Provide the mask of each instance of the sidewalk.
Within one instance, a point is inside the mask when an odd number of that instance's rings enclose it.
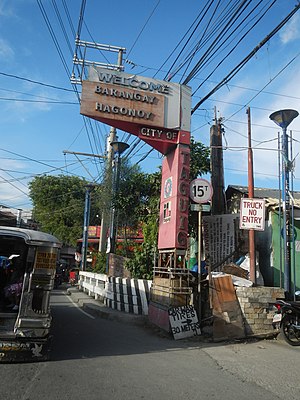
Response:
[[[90,314],[101,318],[106,319],[118,321],[123,323],[127,323],[135,325],[145,326],[150,325],[147,315],[138,315],[112,309],[104,305],[100,300],[96,300],[76,287],[68,287],[67,290],[67,294],[71,296],[72,301],[77,304]]]

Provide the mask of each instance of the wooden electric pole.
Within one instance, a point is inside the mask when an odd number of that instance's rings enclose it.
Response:
[[[211,159],[211,182],[213,190],[212,201],[211,207],[212,215],[217,215],[226,213],[226,209],[224,175],[223,159],[222,136],[222,130],[221,119],[217,119],[216,112],[215,113],[215,121],[214,125],[210,128],[210,137]]]

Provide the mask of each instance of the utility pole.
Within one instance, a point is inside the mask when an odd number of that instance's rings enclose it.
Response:
[[[116,129],[113,127],[111,127],[110,132],[108,139],[107,146],[107,160],[105,180],[105,193],[106,191],[105,200],[105,209],[102,211],[101,226],[99,242],[99,252],[105,252],[106,248],[106,244],[109,224],[110,224],[110,213],[112,194],[112,165],[114,156],[114,152],[113,148],[110,144],[116,141]]]
[[[111,144],[116,141],[117,137],[116,132],[116,128],[111,127],[110,132],[108,139],[107,146],[107,161],[105,181],[106,199],[107,203],[104,211],[102,211],[101,228],[100,232],[99,245],[99,252],[103,253],[106,249],[106,245],[108,229],[110,222],[111,217],[110,214],[111,210],[112,192],[113,187],[112,176],[112,171],[114,155],[114,150]],[[123,54],[126,50],[122,48],[118,48],[118,65],[117,70],[122,71],[123,69]]]
[[[76,152],[65,150],[63,150],[63,154],[67,154],[80,155],[91,157],[98,158],[106,159],[108,157],[101,155],[93,154],[81,152]]]
[[[215,108],[215,121],[214,125],[210,128],[210,137],[211,159],[211,181],[213,190],[212,201],[212,214],[215,215],[224,214],[226,211],[226,206],[224,190],[224,175],[223,160],[222,137],[222,132],[221,119],[217,119],[216,110]]]
[[[85,269],[86,259],[86,254],[88,239],[88,225],[86,228],[86,220],[87,214],[89,217],[90,209],[90,197],[87,189],[85,203],[85,205],[84,222],[83,237],[82,260],[82,264]],[[69,154],[80,155],[105,159],[107,158],[106,156],[87,153],[81,152],[74,152],[66,150],[63,150],[63,154]],[[89,219],[88,217],[88,221],[89,223]]]
[[[112,182],[113,182],[112,187],[112,196],[114,197],[118,193],[119,187],[120,178],[121,158],[122,153],[129,148],[128,143],[115,141],[115,142],[110,143],[116,155],[114,162],[114,172]],[[114,254],[115,250],[116,240],[117,225],[117,221],[118,213],[115,207],[111,201],[110,219],[109,234],[110,243],[110,247],[109,252]]]
[[[250,106],[247,110],[248,120],[248,198],[254,198],[254,185],[253,164],[253,156],[251,138],[251,121]],[[250,268],[250,272],[249,276],[251,281],[255,284],[256,282],[256,265],[255,242],[255,233],[254,229],[249,229],[248,237],[249,243],[249,248]]]
[[[85,271],[86,269],[87,252],[88,244],[88,232],[90,213],[90,202],[91,192],[94,187],[94,185],[87,185],[86,190],[85,200],[84,221],[83,235],[82,256],[82,270]]]
[[[73,64],[79,66],[79,77],[76,77],[74,71],[71,76],[71,83],[75,85],[81,85],[85,72],[86,67],[90,67],[94,68],[96,67],[109,68],[115,70],[122,71],[124,70],[123,63],[123,56],[126,52],[126,48],[122,47],[102,44],[94,42],[84,41],[76,38],[75,44],[77,45],[73,59]],[[107,145],[107,161],[105,175],[105,183],[106,197],[105,202],[107,203],[104,210],[102,211],[101,222],[101,227],[99,241],[99,252],[104,252],[106,249],[106,242],[111,210],[112,188],[112,166],[114,155],[113,149],[110,144],[116,140],[116,128],[111,127]],[[87,51],[88,49],[100,51],[101,52],[106,51],[118,53],[117,64],[109,64],[96,61],[91,61],[86,59]],[[85,57],[82,59],[78,58],[78,49],[83,49],[82,53]]]
[[[290,218],[291,214],[290,197],[290,187],[289,185],[290,181],[291,163],[289,159],[288,139],[287,128],[292,121],[299,115],[298,111],[290,109],[283,109],[285,110],[274,111],[269,117],[270,119],[282,128],[282,169],[283,189],[282,194],[283,216],[283,228],[284,252],[284,289],[286,298],[290,298],[292,293],[291,292],[291,224]]]

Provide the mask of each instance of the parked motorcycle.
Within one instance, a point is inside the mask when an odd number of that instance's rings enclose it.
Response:
[[[300,346],[300,301],[277,300],[274,304],[277,310],[273,318],[273,326],[281,332],[284,339],[287,343],[293,346]],[[296,292],[295,295],[300,295],[300,292]]]

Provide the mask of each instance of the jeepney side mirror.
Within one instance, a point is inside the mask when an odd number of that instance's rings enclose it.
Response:
[[[295,300],[298,301],[300,300],[300,290],[296,291],[295,292]]]

